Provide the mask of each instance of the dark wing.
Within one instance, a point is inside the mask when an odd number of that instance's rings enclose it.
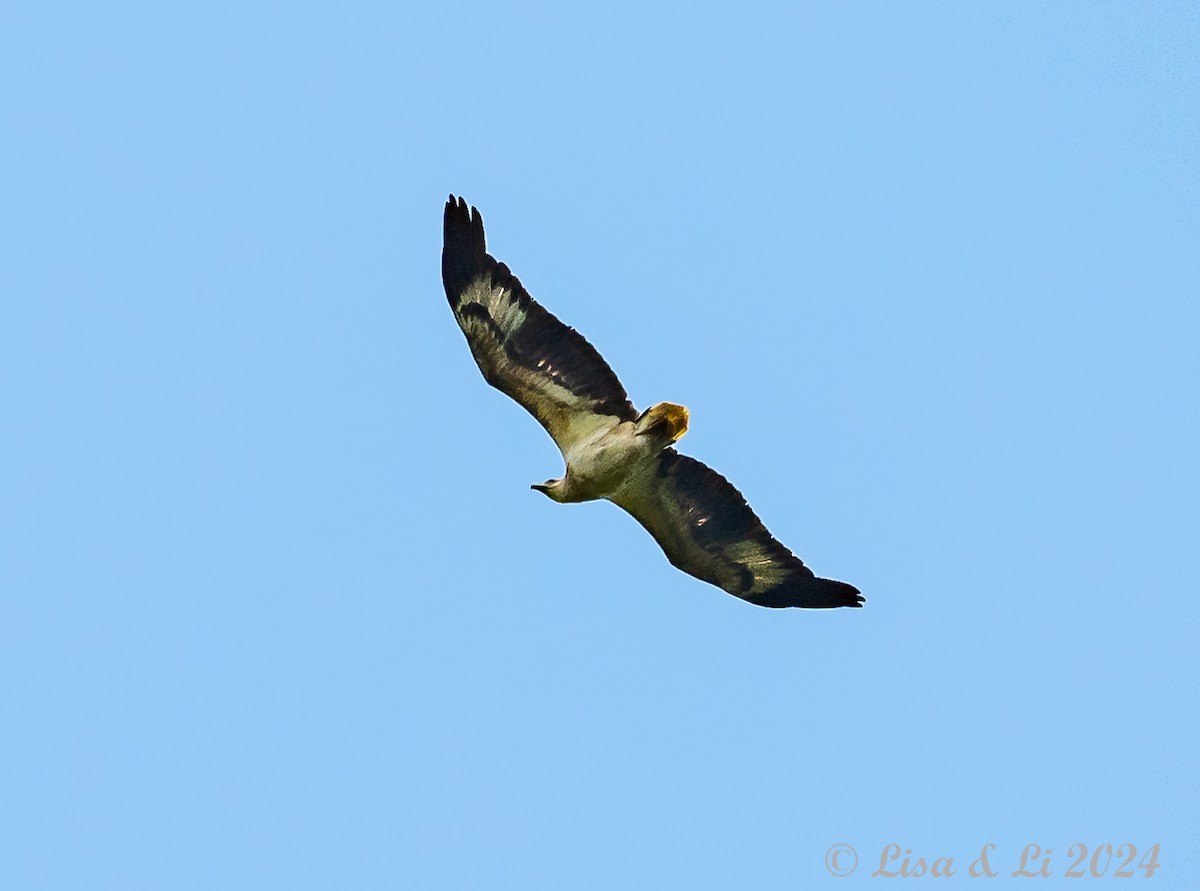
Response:
[[[486,381],[521,404],[545,427],[565,454],[572,444],[598,428],[638,417],[617,377],[596,350],[578,332],[564,324],[533,300],[510,270],[487,253],[482,218],[478,210],[451,196],[445,207],[442,273],[447,297]]]
[[[668,448],[661,453],[657,462],[648,464],[610,499],[631,514],[654,537],[674,566],[749,602],[766,607],[828,608],[863,605],[858,589],[846,583],[818,577],[768,532],[738,490],[721,475],[702,463]]]

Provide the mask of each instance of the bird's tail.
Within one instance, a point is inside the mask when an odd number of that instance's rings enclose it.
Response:
[[[637,435],[658,435],[664,437],[664,446],[676,442],[687,431],[689,415],[687,407],[667,402],[661,402],[646,410],[635,422]]]

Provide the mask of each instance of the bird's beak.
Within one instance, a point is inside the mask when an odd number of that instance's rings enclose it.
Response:
[[[533,490],[537,490],[543,493],[548,493],[548,487],[544,485],[540,484],[533,484],[529,487]]]

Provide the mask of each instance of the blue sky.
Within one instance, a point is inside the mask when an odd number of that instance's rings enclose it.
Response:
[[[1151,888],[1194,888],[1199,877],[1196,660],[1200,337],[1200,16],[1191,3],[595,5],[25,4],[0,13],[0,649],[0,887],[27,889],[715,888],[890,887],[870,874],[887,844],[954,861],[957,886],[985,843],[1005,886],[1026,843],[1051,848],[1056,881],[1072,844],[1162,846]],[[562,470],[556,447],[529,416],[482,382],[444,300],[439,271],[442,202],[452,190],[483,210],[491,248],[555,314],[584,332],[614,366],[639,408],[666,399],[689,405],[693,424],[681,447],[733,479],[772,531],[821,574],[853,581],[868,598],[865,610],[759,610],[672,569],[642,529],[610,504],[556,506],[527,487]],[[838,842],[859,852],[853,877],[831,877],[825,853]]]

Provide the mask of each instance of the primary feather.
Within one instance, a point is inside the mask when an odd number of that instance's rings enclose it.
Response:
[[[863,605],[858,589],[846,583],[818,577],[768,532],[737,489],[714,470],[670,447],[686,430],[687,410],[664,402],[638,415],[613,370],[584,338],[534,301],[510,270],[487,253],[482,218],[478,211],[452,195],[445,206],[442,269],[446,296],[486,381],[524,406],[550,434],[565,457],[568,473],[561,479],[534,486],[556,501],[610,500],[631,514],[654,537],[673,566],[758,606],[822,608]]]
[[[476,209],[468,209],[464,200],[451,198],[446,205],[444,224],[443,277],[447,297],[486,381],[517,401],[540,421],[564,453],[577,441],[600,426],[638,417],[621,383],[602,357],[576,330],[565,325],[531,298],[515,275],[486,252],[482,217]]]

